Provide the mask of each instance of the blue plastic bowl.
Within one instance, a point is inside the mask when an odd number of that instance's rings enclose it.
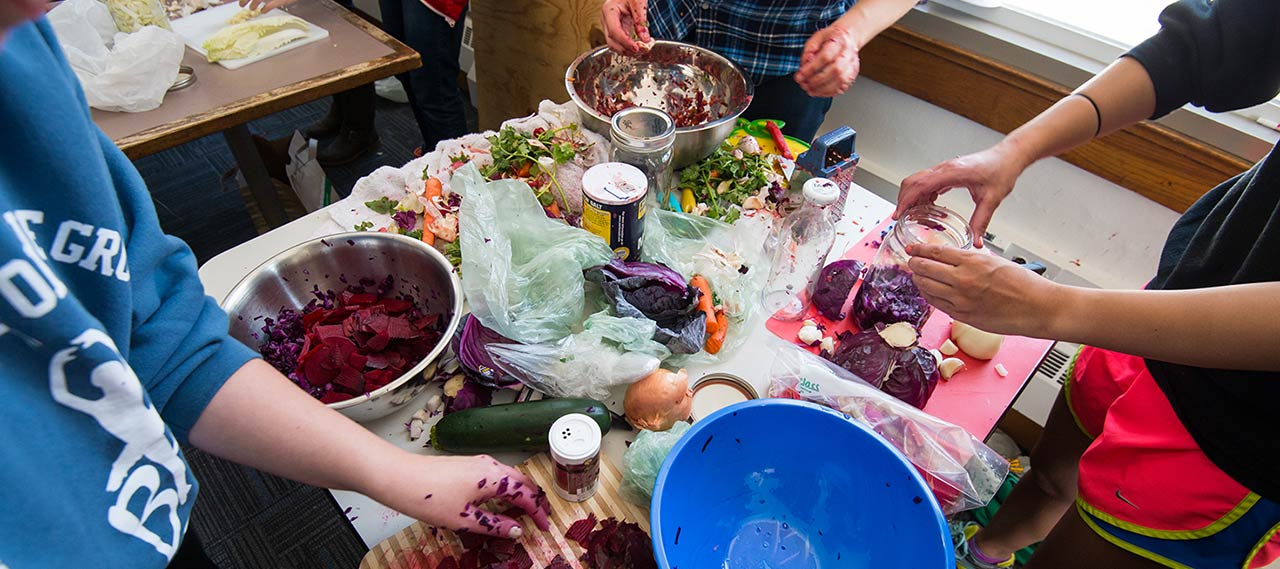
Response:
[[[674,447],[659,473],[651,505],[651,530],[658,566],[664,569],[764,569],[871,568],[954,569],[955,563],[949,532],[939,506],[915,469],[898,451],[868,429],[839,412],[810,403],[779,399],[764,399],[735,404],[698,421]]]

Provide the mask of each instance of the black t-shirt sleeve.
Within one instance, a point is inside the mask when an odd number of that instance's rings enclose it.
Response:
[[[1151,118],[1161,117],[1189,102],[1215,112],[1241,109],[1270,100],[1280,89],[1280,2],[1269,0],[1183,0],[1170,5],[1160,15],[1161,31],[1127,53],[1146,68],[1154,84],[1157,97],[1156,109]]]

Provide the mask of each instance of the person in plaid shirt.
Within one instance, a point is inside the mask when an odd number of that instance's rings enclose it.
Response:
[[[785,121],[784,133],[811,142],[832,103],[832,97],[847,91],[859,73],[859,49],[912,8],[918,0],[820,0],[605,0],[602,9],[602,20],[609,46],[618,53],[639,55],[654,37],[695,44],[716,51],[741,65],[755,86],[755,98],[743,116],[748,119],[767,118]]]

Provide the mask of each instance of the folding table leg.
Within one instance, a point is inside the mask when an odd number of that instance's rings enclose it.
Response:
[[[269,227],[274,228],[281,226],[285,221],[285,214],[283,206],[277,196],[274,185],[265,165],[253,142],[247,124],[241,124],[224,130],[223,135],[245,179],[251,194]]]

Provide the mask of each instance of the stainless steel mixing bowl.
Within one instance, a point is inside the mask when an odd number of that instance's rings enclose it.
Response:
[[[448,260],[435,249],[419,240],[394,234],[370,232],[352,232],[311,240],[284,251],[257,267],[236,285],[221,304],[230,317],[229,334],[255,350],[261,343],[262,318],[274,318],[282,308],[300,309],[315,297],[312,291],[340,291],[364,278],[381,281],[390,275],[394,278],[393,292],[412,296],[426,312],[441,313],[447,324],[440,342],[419,362],[400,377],[376,391],[328,406],[357,421],[368,421],[384,417],[416,397],[426,386],[424,372],[442,352],[457,329],[463,310],[463,296],[460,284]]]
[[[619,54],[604,46],[580,55],[567,69],[565,77],[566,91],[582,111],[584,126],[608,138],[612,112],[604,113],[599,109],[614,106],[621,101],[638,106],[656,107],[674,115],[687,111],[688,105],[683,103],[700,91],[708,102],[709,119],[698,125],[677,127],[672,162],[677,169],[707,157],[729,136],[740,116],[751,102],[754,88],[736,63],[710,50],[685,43],[659,40],[649,52],[637,58]]]

